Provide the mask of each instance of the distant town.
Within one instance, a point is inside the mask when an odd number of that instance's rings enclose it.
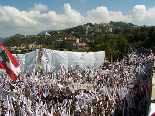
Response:
[[[79,26],[63,30],[49,31],[40,32],[38,35],[25,35],[17,34],[13,36],[8,39],[6,39],[3,43],[7,46],[8,50],[12,52],[13,53],[26,53],[34,50],[39,48],[40,44],[41,45],[45,48],[61,50],[78,51],[88,51],[90,48],[90,43],[93,42],[98,39],[105,36],[105,34],[110,35],[119,35],[122,29],[129,28],[139,28],[141,27],[130,23],[119,22],[115,22],[111,21],[110,23],[104,23],[96,24],[88,23],[84,25],[79,25]],[[10,42],[12,41],[17,41],[15,42]]]

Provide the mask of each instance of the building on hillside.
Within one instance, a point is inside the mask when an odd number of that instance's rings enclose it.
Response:
[[[12,53],[20,53],[21,51],[20,47],[13,46],[15,47],[6,47],[7,49],[8,50]]]
[[[90,33],[94,32],[95,28],[94,26],[86,25],[84,26],[83,27],[84,31],[85,29],[85,36],[89,35],[87,34]],[[97,29],[96,27],[96,31],[99,31]]]
[[[98,25],[101,27],[106,27],[104,28],[108,27],[112,27],[114,26],[108,23],[103,23],[103,22]]]
[[[94,32],[102,32],[101,27],[100,29],[99,25],[95,25],[94,30]]]
[[[89,49],[89,48],[86,43],[82,42],[84,43],[78,43],[78,49],[81,49],[79,50],[84,49],[86,50]]]
[[[21,35],[20,38],[27,38],[36,37],[36,35]]]
[[[86,37],[89,31],[89,25],[85,25],[86,26],[83,26],[84,31],[85,29],[85,35]]]
[[[20,38],[25,38],[27,36],[25,35],[21,35]]]
[[[68,47],[77,48],[78,42],[79,44],[79,39],[77,38],[68,38],[64,37],[66,38],[58,38],[56,42],[59,47],[61,43],[64,42],[66,43]]]
[[[113,29],[110,27],[109,26],[106,30],[108,33],[112,33]]]
[[[26,48],[26,45],[22,43],[19,48],[22,49]]]
[[[33,44],[28,44],[28,47],[26,47],[30,50],[32,50],[39,49],[39,45]]]
[[[14,51],[18,48],[15,46],[13,47],[7,47],[6,46],[7,50],[12,51]]]

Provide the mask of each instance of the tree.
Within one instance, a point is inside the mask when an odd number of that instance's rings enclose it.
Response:
[[[118,58],[123,58],[123,56],[127,55],[128,51],[130,47],[130,45],[126,38],[125,37],[121,35],[110,35],[112,36],[107,36],[107,42],[106,44],[107,48],[106,55],[107,59],[110,59],[111,58],[111,54],[115,60]],[[90,48],[91,51],[105,51],[105,38],[103,37],[104,38],[100,38],[91,43]]]

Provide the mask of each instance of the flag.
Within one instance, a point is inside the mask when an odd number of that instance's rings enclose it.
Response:
[[[154,113],[150,116],[155,116],[155,111]]]
[[[34,44],[38,43],[36,42],[36,41],[32,43]]]
[[[21,65],[19,63],[15,58],[4,46],[0,41],[0,68],[1,68],[7,71],[5,72],[9,74],[11,79],[14,80],[16,80],[18,76],[19,72],[20,74],[20,69],[19,65]]]
[[[51,112],[51,116],[53,116],[53,106],[52,104]]]

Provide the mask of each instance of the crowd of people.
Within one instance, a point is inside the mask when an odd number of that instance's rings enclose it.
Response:
[[[7,74],[0,74],[1,77],[0,84],[2,88],[2,92],[7,99],[2,99],[2,93],[0,99],[0,115],[7,115],[16,116],[21,115],[44,116],[80,116],[105,116],[144,116],[147,114],[149,98],[149,92],[150,81],[152,77],[153,72],[152,68],[153,62],[153,54],[149,51],[144,51],[144,49],[138,49],[122,59],[122,60],[111,63],[105,63],[98,69],[91,68],[86,67],[82,69],[65,69],[64,65],[61,70],[48,73],[42,74],[36,71],[32,71],[32,73],[20,74],[16,81],[10,79]]]

